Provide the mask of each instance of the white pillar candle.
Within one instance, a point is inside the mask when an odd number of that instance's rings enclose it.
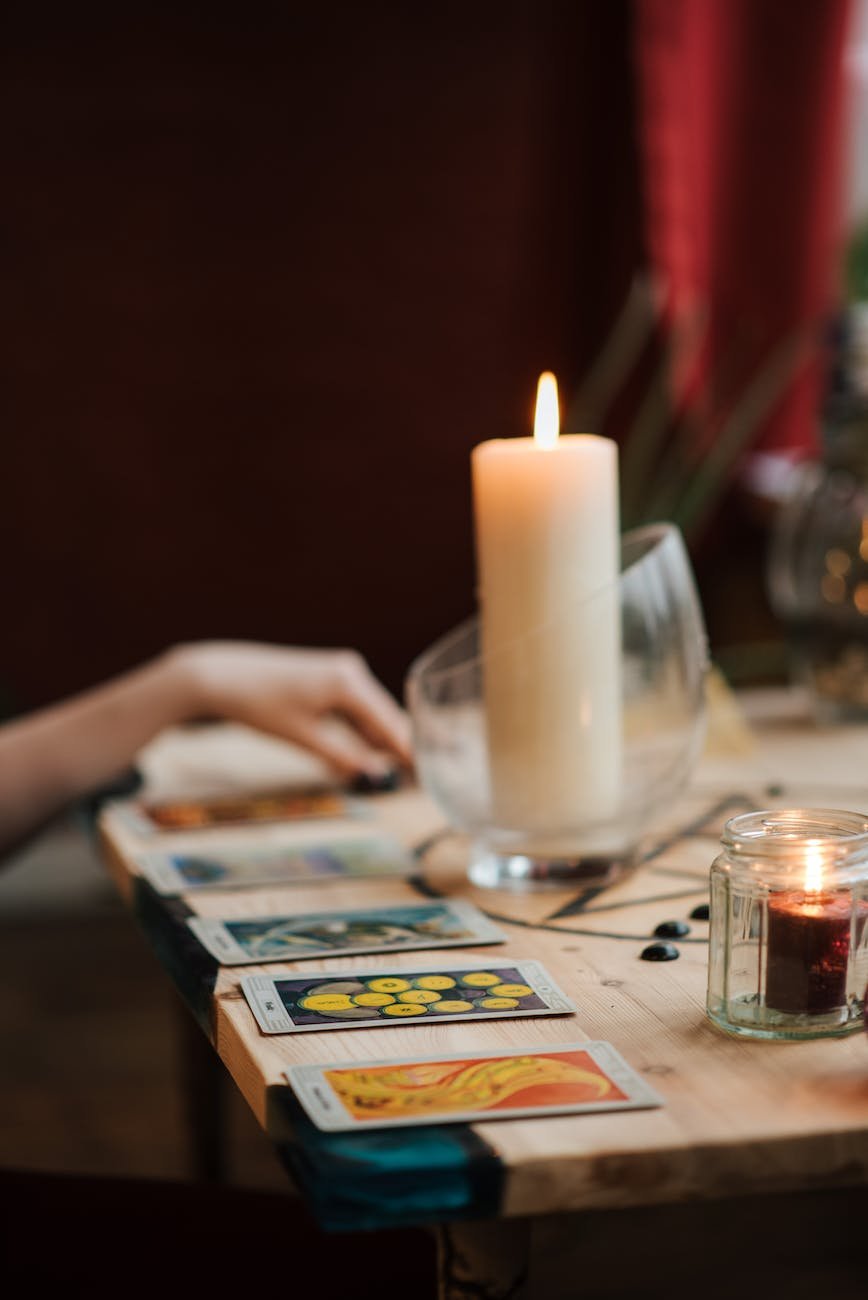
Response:
[[[570,853],[600,847],[582,843],[575,833],[615,814],[621,781],[621,726],[618,465],[616,442],[592,434],[558,435],[557,388],[552,375],[540,379],[534,436],[487,441],[472,450],[472,472],[485,704],[494,814],[499,827],[534,833],[525,851]]]

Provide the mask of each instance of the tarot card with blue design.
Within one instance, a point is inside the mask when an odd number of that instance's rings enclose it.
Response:
[[[205,888],[227,888],[260,885],[307,883],[337,878],[389,876],[407,876],[416,869],[413,857],[397,840],[385,835],[371,835],[363,837],[288,843],[285,847],[272,841],[266,848],[259,840],[246,847],[236,842],[223,848],[176,849],[139,855],[135,860],[137,868],[160,894],[174,895]]]
[[[203,945],[223,966],[300,960],[328,956],[494,944],[504,941],[504,935],[476,908],[467,902],[443,900],[355,910],[337,910],[310,914],[239,918],[193,917],[186,923]]]

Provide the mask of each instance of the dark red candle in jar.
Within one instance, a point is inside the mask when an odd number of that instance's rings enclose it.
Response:
[[[835,891],[806,891],[783,891],[770,897],[768,905],[768,931],[765,1003],[768,1008],[787,1013],[815,1014],[830,1013],[846,1005],[846,981],[850,950],[852,905],[849,894]]]

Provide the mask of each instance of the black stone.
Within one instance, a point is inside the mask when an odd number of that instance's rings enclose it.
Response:
[[[657,937],[665,939],[679,938],[689,934],[690,928],[685,921],[678,920],[661,922],[655,928],[653,933]]]
[[[654,943],[643,949],[640,955],[642,960],[649,961],[670,961],[678,958],[680,954],[678,949],[672,943]]]
[[[697,906],[690,913],[690,919],[699,920],[705,921],[709,920],[709,903],[705,903]]]

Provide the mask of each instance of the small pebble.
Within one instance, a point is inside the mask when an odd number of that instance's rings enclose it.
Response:
[[[705,903],[697,906],[690,913],[690,918],[696,920],[709,921],[709,903]]]
[[[661,922],[655,928],[653,933],[656,937],[667,939],[682,937],[690,933],[690,927],[686,922],[679,920]]]
[[[664,942],[652,944],[643,949],[640,955],[642,960],[651,961],[668,961],[676,959],[680,956],[679,951],[674,944]]]

